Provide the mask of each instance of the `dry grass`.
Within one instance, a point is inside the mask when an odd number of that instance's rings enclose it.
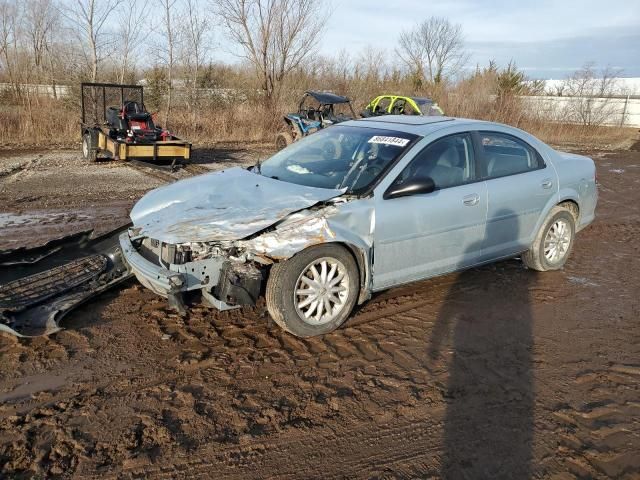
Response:
[[[519,127],[555,147],[562,148],[586,148],[602,150],[613,150],[628,149],[639,137],[638,128],[626,127],[600,126],[589,126],[536,121],[524,122]]]
[[[630,128],[585,126],[546,121],[535,112],[531,112],[524,108],[517,97],[498,97],[488,94],[492,86],[481,82],[461,85],[448,91],[432,92],[433,96],[449,115],[470,118],[484,119],[513,125],[529,132],[552,145],[577,146],[609,149],[626,148],[638,135],[638,129]],[[296,96],[292,92],[284,102],[280,102],[278,112],[267,111],[262,103],[256,98],[227,101],[216,99],[203,100],[196,112],[180,105],[173,109],[168,128],[177,135],[189,140],[198,145],[210,145],[220,142],[271,142],[282,123],[282,114],[297,109]],[[81,139],[79,126],[80,110],[73,102],[48,99],[40,99],[30,107],[24,103],[10,102],[3,99],[3,105],[0,109],[0,145],[7,147],[76,147]],[[340,92],[359,99],[354,105],[354,111],[359,112],[373,95],[365,92],[375,89],[370,85],[352,85],[352,91]],[[385,86],[376,91],[390,88]]]
[[[0,145],[9,146],[47,147],[58,146],[68,146],[78,144],[80,137],[79,112],[70,110],[63,102],[50,99],[42,99],[36,104],[32,104],[30,108],[24,105],[6,104],[0,106]]]

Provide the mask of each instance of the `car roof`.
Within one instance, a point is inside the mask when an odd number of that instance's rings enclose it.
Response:
[[[417,103],[420,104],[431,104],[435,103],[432,99],[425,97],[409,97]]]
[[[440,116],[386,115],[341,122],[340,125],[381,129],[403,132],[421,136],[425,136],[444,128],[456,126],[463,127],[462,131],[467,130],[471,131],[476,130],[481,131],[485,130],[496,131],[515,135],[539,148],[551,148],[542,141],[529,133],[513,126],[496,122],[464,118]]]
[[[383,94],[385,95],[380,95],[373,100],[387,98],[410,99],[418,103],[424,104],[428,103],[431,104],[435,103],[433,100],[427,97],[408,96],[396,94]]]
[[[333,93],[316,91],[309,90],[304,93],[309,95],[322,104],[333,104],[348,103],[349,99],[346,97],[338,95]]]
[[[341,125],[386,129],[410,133],[423,136],[447,126],[467,124],[486,124],[487,122],[462,118],[458,118],[442,116],[385,115],[359,119],[341,123]]]

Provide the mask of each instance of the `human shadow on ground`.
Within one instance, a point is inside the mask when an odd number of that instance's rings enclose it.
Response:
[[[448,293],[436,320],[428,350],[429,362],[435,362],[442,357],[448,365],[448,379],[444,395],[446,404],[441,465],[441,476],[448,479],[469,478],[529,478],[531,474],[532,443],[534,424],[534,399],[532,353],[532,319],[530,291],[536,279],[535,273],[511,262],[503,262],[490,267],[468,270],[461,273]],[[519,234],[518,220],[513,211],[505,210],[496,214],[495,218],[503,218],[498,224],[488,224],[483,245],[488,245],[515,240]],[[477,245],[472,245],[468,251],[477,251]]]

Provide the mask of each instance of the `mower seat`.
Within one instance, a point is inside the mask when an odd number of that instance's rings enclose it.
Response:
[[[127,119],[130,120],[141,122],[146,122],[150,120],[151,116],[149,113],[145,112],[144,113],[130,114],[126,114]]]
[[[114,129],[121,132],[126,132],[127,128],[128,128],[127,123],[120,115],[120,108],[116,106],[109,106],[106,112],[106,120],[109,125]]]
[[[149,120],[151,116],[144,108],[142,105],[137,102],[133,101],[126,101],[123,106],[124,113],[127,119],[141,122],[145,122]]]

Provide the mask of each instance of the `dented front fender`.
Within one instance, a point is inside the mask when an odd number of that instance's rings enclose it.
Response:
[[[365,198],[337,202],[323,207],[301,211],[293,214],[273,228],[253,238],[236,242],[236,246],[250,254],[260,257],[266,257],[274,261],[285,260],[310,247],[328,243],[340,243],[345,245],[360,258],[356,258],[361,271],[361,302],[369,297],[372,273],[373,235],[375,224],[374,201],[370,198]]]

